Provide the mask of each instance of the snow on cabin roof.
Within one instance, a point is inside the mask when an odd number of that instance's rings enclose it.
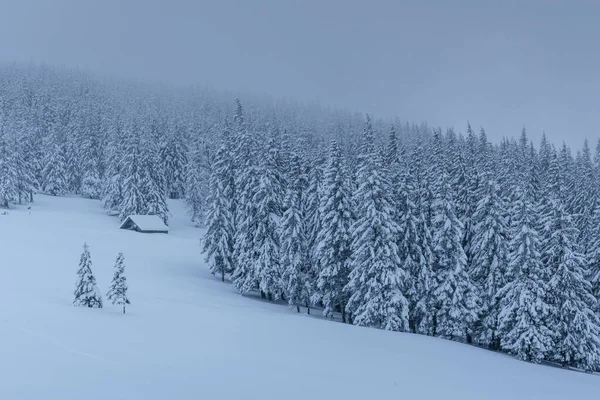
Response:
[[[123,222],[120,227],[122,229],[130,219],[141,231],[168,232],[169,228],[165,225],[163,221],[159,216],[155,215],[129,215]]]

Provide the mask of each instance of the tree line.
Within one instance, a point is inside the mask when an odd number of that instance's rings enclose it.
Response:
[[[549,361],[587,370],[597,370],[600,357],[599,323],[600,273],[600,145],[593,152],[587,143],[574,153],[565,145],[556,146],[545,139],[533,145],[524,130],[517,139],[507,137],[497,143],[489,142],[483,129],[476,133],[468,126],[464,134],[393,120],[384,120],[307,105],[248,96],[245,104],[229,101],[233,96],[203,88],[179,88],[98,77],[80,71],[15,64],[0,66],[0,207],[33,201],[35,193],[84,196],[101,201],[108,213],[124,218],[130,214],[158,214],[168,223],[168,198],[184,199],[195,223],[206,228],[204,250],[210,270],[244,294],[256,290],[269,300],[284,299],[294,308],[322,309],[325,316],[357,325],[436,336],[508,352],[531,362]]]
[[[343,153],[336,139],[325,149],[308,148],[303,138],[272,130],[255,130],[246,125],[240,101],[230,125],[223,130],[221,142],[211,162],[208,218],[204,249],[211,271],[223,280],[228,276],[239,293],[257,290],[268,300],[285,299],[295,308],[321,306],[325,316],[362,326],[441,337],[512,353],[524,360],[553,362],[594,372],[600,365],[600,204],[598,200],[600,177],[600,143],[593,159],[587,141],[574,157],[566,145],[557,148],[544,138],[536,149],[523,131],[518,140],[506,138],[496,145],[489,142],[483,129],[477,135],[468,125],[466,135],[436,129],[406,145],[391,125],[387,140],[378,141],[371,119],[367,116],[355,156]]]

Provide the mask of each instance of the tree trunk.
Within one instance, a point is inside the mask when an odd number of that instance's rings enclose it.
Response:
[[[123,314],[125,314],[125,305],[123,305]]]
[[[300,313],[300,309],[299,305],[295,306],[297,307],[297,313]]]
[[[223,269],[221,273],[221,279],[223,283],[224,281],[225,273]]]

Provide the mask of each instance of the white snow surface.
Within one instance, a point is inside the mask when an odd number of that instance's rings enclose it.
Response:
[[[600,376],[521,362],[509,356],[435,338],[355,327],[301,315],[283,305],[266,303],[253,296],[241,296],[207,272],[200,253],[199,239],[203,232],[191,226],[181,202],[169,202],[173,216],[170,235],[146,235],[118,229],[118,220],[105,214],[99,202],[79,198],[38,196],[30,211],[24,207],[10,210],[8,215],[0,215],[0,399],[104,399],[386,399],[458,399],[462,400],[529,399],[597,399],[600,394]],[[108,289],[117,253],[124,252],[131,304],[126,315],[106,301],[103,310],[72,306],[78,263],[84,241],[90,246],[93,272],[104,295]]]
[[[130,219],[143,231],[167,231],[169,230],[160,217],[156,215],[130,215],[122,222],[121,227]]]

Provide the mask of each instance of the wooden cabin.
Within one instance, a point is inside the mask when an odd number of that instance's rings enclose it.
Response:
[[[123,222],[119,228],[122,229],[133,230],[142,233],[163,233],[168,234],[169,229],[160,217],[156,215],[129,215]]]

